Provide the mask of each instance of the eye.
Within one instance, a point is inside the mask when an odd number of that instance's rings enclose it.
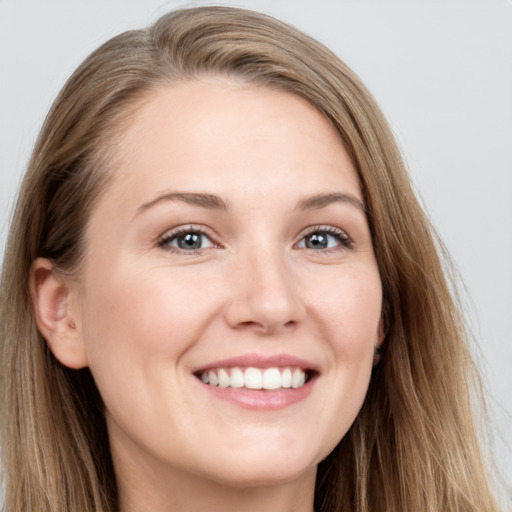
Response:
[[[318,251],[321,250],[326,250],[340,248],[347,248],[351,246],[352,242],[346,233],[340,229],[332,227],[315,227],[301,239],[297,245],[298,248],[304,248]]]
[[[211,248],[216,246],[209,236],[204,232],[199,229],[185,228],[175,231],[168,232],[159,240],[158,245],[163,248],[171,251],[180,252],[197,252],[203,249]]]

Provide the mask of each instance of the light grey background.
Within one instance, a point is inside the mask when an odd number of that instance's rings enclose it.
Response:
[[[240,0],[221,3],[264,11],[297,26],[326,44],[357,72],[378,100],[398,137],[415,183],[426,209],[449,249],[467,286],[467,313],[480,347],[476,355],[488,386],[494,426],[502,435],[495,440],[498,463],[509,486],[512,481],[512,458],[506,444],[512,445],[512,198],[512,1],[508,0],[379,0],[309,0]],[[82,59],[102,42],[123,30],[145,26],[169,9],[185,5],[196,5],[214,2],[183,2],[156,0],[94,1],[69,0],[0,0],[0,248],[2,252],[16,190],[40,125],[53,99],[65,80]]]

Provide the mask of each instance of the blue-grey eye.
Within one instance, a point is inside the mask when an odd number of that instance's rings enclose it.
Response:
[[[329,235],[322,233],[314,233],[305,237],[305,244],[307,248],[314,249],[324,249],[329,247]],[[335,238],[331,236],[330,238]]]
[[[347,236],[341,233],[330,233],[326,231],[322,231],[318,230],[307,235],[297,244],[297,248],[305,248],[315,250],[322,250],[329,249],[341,246],[346,246],[349,244]]]
[[[203,233],[195,231],[188,231],[175,235],[171,235],[164,240],[165,246],[172,247],[186,251],[192,251],[212,247],[213,243],[208,236]]]

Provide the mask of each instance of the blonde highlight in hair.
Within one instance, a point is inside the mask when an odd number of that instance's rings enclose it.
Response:
[[[478,378],[465,342],[466,335],[443,268],[438,241],[414,195],[395,140],[374,100],[352,71],[320,43],[271,17],[245,10],[223,7],[204,7],[171,12],[146,30],[130,31],[111,39],[85,60],[68,81],[54,103],[39,136],[18,199],[4,261],[1,294],[2,447],[6,510],[41,512],[85,511],[116,512],[118,508],[117,490],[100,395],[88,369],[70,370],[56,361],[36,327],[28,283],[30,266],[37,257],[49,257],[62,272],[77,273],[85,249],[83,237],[92,208],[118,172],[115,168],[117,141],[132,114],[155,89],[177,81],[191,80],[210,75],[225,75],[251,83],[282,89],[305,98],[335,126],[359,174],[384,291],[384,319],[387,333],[382,359],[373,373],[366,400],[353,426],[332,453],[319,465],[315,501],[316,512],[439,512],[492,512],[497,510],[487,480],[472,411],[472,385],[479,389]]]

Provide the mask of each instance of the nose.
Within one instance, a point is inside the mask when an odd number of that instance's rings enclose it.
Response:
[[[304,320],[306,313],[305,307],[299,295],[298,285],[286,256],[274,251],[258,251],[252,255],[244,257],[240,256],[232,269],[230,277],[231,294],[226,313],[226,319],[231,328],[249,330],[262,334],[277,334],[291,332]]]

